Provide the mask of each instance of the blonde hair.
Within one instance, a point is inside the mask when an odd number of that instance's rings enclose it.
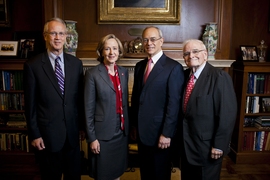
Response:
[[[102,62],[104,61],[104,57],[102,56],[102,52],[104,48],[105,42],[110,39],[115,39],[118,45],[119,51],[118,61],[121,57],[122,57],[124,53],[124,49],[122,44],[120,40],[113,34],[109,34],[101,38],[100,42],[99,42],[97,47],[96,50],[96,51],[98,55],[97,61]]]

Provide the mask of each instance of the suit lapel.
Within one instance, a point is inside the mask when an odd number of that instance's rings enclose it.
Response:
[[[160,73],[164,68],[164,67],[166,60],[166,56],[163,54],[154,66],[149,75],[147,80],[145,84],[145,86],[149,85]]]
[[[109,78],[108,72],[105,66],[103,65],[105,64],[99,64],[98,67],[100,74],[101,78],[107,83],[109,87],[113,89],[115,91],[113,84],[111,81],[110,76]]]
[[[126,88],[125,74],[124,70],[120,67],[118,65],[118,68],[120,80],[122,91],[123,93],[125,86]]]
[[[47,76],[50,80],[53,86],[61,97],[62,97],[62,94],[57,81],[55,74],[50,61],[48,56],[47,52],[45,52],[42,58],[43,66],[44,71]]]
[[[189,98],[189,101],[187,105],[187,112],[188,110],[189,105],[190,107],[189,102],[195,102],[195,100],[194,99],[201,94],[202,90],[201,92],[201,87],[203,87],[207,85],[208,78],[209,74],[208,71],[209,73],[209,65],[207,61],[206,64],[199,77],[196,81],[195,85]]]
[[[70,60],[65,54],[64,52],[64,59],[65,75],[65,86],[64,84],[65,90],[65,94],[68,94],[68,90],[70,89],[69,87],[71,83],[70,80],[71,78],[69,77],[73,74],[72,73],[74,70],[71,64]],[[59,91],[60,92],[61,94],[61,91]],[[60,88],[58,89],[60,90]]]

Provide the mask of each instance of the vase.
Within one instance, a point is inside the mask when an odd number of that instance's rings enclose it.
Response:
[[[78,22],[70,20],[65,20],[67,27],[67,32],[66,41],[64,45],[64,50],[65,52],[74,56],[76,56],[76,53],[78,45],[78,34],[76,30],[76,23]]]
[[[217,27],[217,23],[213,22],[211,22],[207,24],[202,38],[203,38],[203,42],[205,45],[207,49],[208,54],[208,58],[209,60],[213,60],[215,59],[215,55],[217,47],[218,35]]]

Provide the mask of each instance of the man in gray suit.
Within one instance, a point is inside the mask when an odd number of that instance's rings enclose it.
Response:
[[[183,56],[188,68],[185,72],[185,76],[187,80],[192,79],[192,85],[187,82],[187,87],[193,86],[192,90],[187,88],[184,92],[182,130],[182,142],[180,146],[182,150],[181,155],[181,180],[187,180],[193,179],[200,180],[219,180],[223,157],[229,152],[231,135],[233,130],[236,117],[237,107],[236,98],[231,78],[228,73],[212,66],[207,61],[207,53],[206,48],[202,41],[198,40],[189,40],[184,43],[183,50]],[[188,99],[186,98],[189,90],[191,93]]]
[[[145,50],[149,57],[137,63],[135,67],[134,78],[134,83],[132,95],[131,106],[132,112],[131,117],[134,129],[132,131],[132,139],[138,138],[138,151],[140,164],[141,180],[147,180],[151,179],[160,180],[170,180],[171,174],[171,159],[170,159],[172,139],[175,133],[178,119],[178,114],[181,103],[182,92],[184,80],[183,68],[181,64],[173,60],[165,55],[162,50],[162,46],[164,39],[161,30],[156,27],[147,27],[143,32],[143,40]],[[146,75],[149,68],[152,69],[146,80]]]
[[[82,62],[77,58],[63,52],[63,48],[66,38],[67,29],[64,21],[58,18],[53,18],[46,23],[44,27],[44,38],[46,42],[47,51],[38,55],[24,64],[24,78],[25,100],[25,110],[30,141],[32,146],[36,149],[36,153],[40,166],[41,176],[42,180],[61,179],[63,172],[65,180],[76,180],[80,179],[80,165],[79,132],[79,125],[83,128],[84,122],[83,106],[83,71]],[[59,82],[55,72],[62,78]]]

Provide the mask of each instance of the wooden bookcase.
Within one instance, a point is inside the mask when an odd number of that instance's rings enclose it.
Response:
[[[253,62],[237,61],[232,64],[233,70],[233,78],[234,86],[237,98],[238,108],[237,118],[232,137],[231,144],[231,151],[229,155],[235,163],[270,163],[270,151],[263,149],[259,150],[254,149],[254,143],[258,143],[256,142],[258,132],[269,132],[270,129],[260,129],[256,127],[247,127],[245,123],[247,119],[255,119],[260,116],[270,116],[270,112],[263,112],[262,107],[262,99],[270,98],[270,93],[266,91],[256,92],[251,93],[250,90],[249,82],[251,74],[262,75],[266,75],[270,74],[270,62],[266,62],[262,63],[258,62]],[[260,107],[258,112],[251,112],[247,110],[247,97],[253,98],[255,96],[259,98],[259,103]],[[249,135],[247,134],[252,134],[255,136]]]
[[[31,179],[34,175],[38,173],[38,168],[36,165],[34,154],[31,150],[28,142],[28,151],[24,146],[24,150],[21,149],[21,147],[15,147],[9,148],[5,150],[0,150],[0,176],[8,179],[15,179],[23,177]],[[5,71],[3,72],[21,73],[20,76],[22,76],[23,66],[25,59],[13,59],[7,58],[5,59],[1,57],[0,64],[0,72]],[[10,134],[14,135],[19,134],[20,139],[20,143],[22,142],[21,135],[27,135],[27,130],[25,126],[24,128],[18,127],[9,127],[4,124],[0,124],[0,133],[1,135],[5,134],[5,136]],[[8,121],[10,114],[16,115],[17,114],[24,114],[24,108],[11,108],[3,109],[1,106],[0,111],[0,117],[6,122]],[[18,90],[17,88],[8,90],[6,89],[4,90],[2,85],[0,90],[0,94],[12,95],[16,94],[23,95],[23,91],[22,82],[20,82],[20,87]],[[22,81],[22,77],[21,80],[16,79],[16,81]],[[3,149],[3,144],[0,144],[1,145]],[[4,96],[1,96],[0,99],[2,98]],[[6,99],[9,101],[11,99]],[[26,140],[26,137],[23,138]],[[3,83],[2,80],[0,82]]]

